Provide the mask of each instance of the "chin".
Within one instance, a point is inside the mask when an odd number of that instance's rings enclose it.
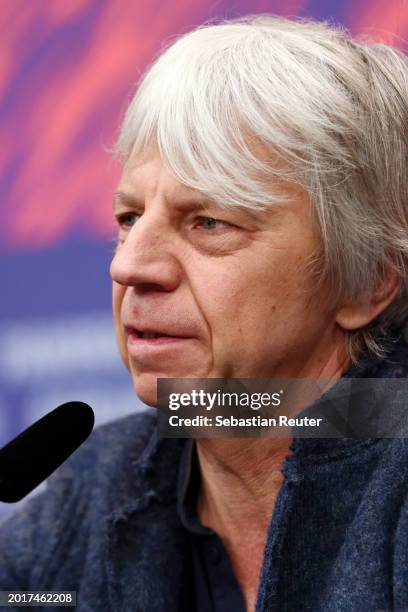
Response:
[[[135,389],[136,393],[138,397],[143,403],[152,407],[157,407],[157,377],[152,375],[146,375],[148,374],[140,375],[140,373],[137,377],[133,377],[133,385]]]

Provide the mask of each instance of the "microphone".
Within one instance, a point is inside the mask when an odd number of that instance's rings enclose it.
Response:
[[[0,502],[13,503],[19,501],[53,473],[89,436],[94,426],[94,414],[92,408],[84,402],[73,401],[61,405],[40,419],[16,437],[0,450]]]

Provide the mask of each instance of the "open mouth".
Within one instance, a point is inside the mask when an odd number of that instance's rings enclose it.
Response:
[[[143,332],[136,330],[134,332],[137,337],[144,339],[152,339],[162,337],[171,337],[161,333],[147,332]]]
[[[138,341],[150,341],[155,344],[166,343],[190,339],[186,336],[176,332],[172,333],[172,329],[166,329],[167,334],[163,331],[152,330],[147,328],[143,330],[130,325],[125,327],[125,332],[130,343],[138,344]]]
[[[148,358],[146,357],[152,350],[155,354],[158,351],[175,350],[175,347],[184,347],[186,342],[191,342],[192,338],[181,336],[166,334],[160,331],[145,330],[143,331],[134,327],[129,327],[126,329],[127,337],[127,344],[130,355],[139,358]],[[167,332],[172,330],[166,329]]]

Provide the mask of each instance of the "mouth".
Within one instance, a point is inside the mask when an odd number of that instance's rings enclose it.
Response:
[[[137,330],[135,330],[131,333],[141,339],[153,339],[167,337],[167,338],[174,337],[167,334],[164,334],[160,332],[143,331]]]
[[[193,359],[199,346],[199,340],[192,332],[189,336],[186,329],[182,329],[181,325],[177,326],[177,320],[171,325],[164,322],[158,325],[148,324],[124,324],[126,343],[126,350],[129,361],[139,372],[154,371],[167,372],[174,369],[184,371],[186,360]]]
[[[125,327],[128,346],[131,351],[139,351],[139,350],[157,347],[157,348],[174,347],[193,339],[191,336],[181,335],[168,329],[164,330],[152,329],[141,329],[133,327]]]

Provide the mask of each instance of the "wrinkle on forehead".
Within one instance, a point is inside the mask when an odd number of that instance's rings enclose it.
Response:
[[[232,206],[221,203],[207,194],[191,187],[177,178],[166,161],[161,155],[156,141],[153,137],[141,150],[132,152],[124,164],[123,179],[127,174],[130,178],[134,172],[155,161],[161,161],[160,173],[168,174],[168,178],[172,180],[171,191],[177,193],[169,195],[169,200],[173,197],[184,202],[192,201],[202,206],[204,210],[209,206],[214,205],[226,210],[239,210],[255,221],[266,220],[272,211],[279,214],[279,209],[283,210],[285,206],[299,202],[300,205],[307,203],[308,216],[311,220],[315,230],[320,240],[320,233],[310,196],[302,185],[294,180],[284,180],[275,176],[264,177],[265,186],[269,184],[271,193],[287,197],[288,201],[271,205],[269,209],[263,210],[250,209],[244,205],[242,207],[238,205]],[[267,163],[271,168],[275,167],[279,171],[285,168],[290,170],[286,161],[280,156],[270,151],[260,138],[252,135],[247,131],[245,135],[245,143],[252,154],[263,163]]]

